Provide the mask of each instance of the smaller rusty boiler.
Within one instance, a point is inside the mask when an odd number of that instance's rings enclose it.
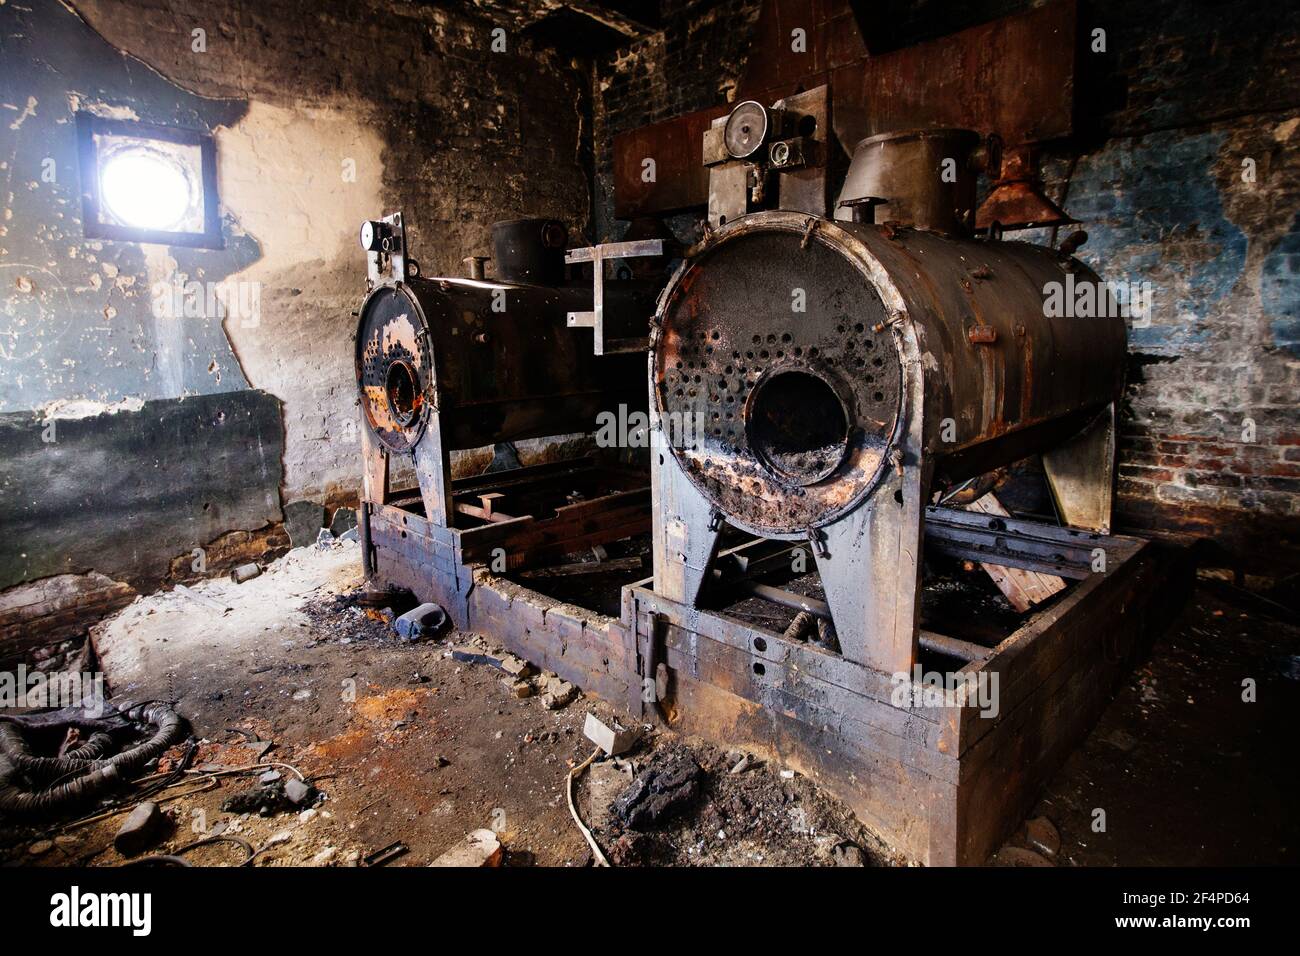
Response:
[[[975,171],[989,164],[989,144],[970,131],[936,130],[874,136],[858,145],[834,207],[836,218],[794,208],[749,210],[716,225],[690,253],[659,299],[649,363],[652,408],[667,452],[653,460],[655,593],[692,607],[711,578],[723,524],[761,538],[805,542],[815,561],[842,656],[886,674],[910,671],[917,656],[917,610],[926,509],[939,490],[1040,452],[1062,516],[1071,527],[1108,531],[1114,456],[1113,411],[1122,389],[1126,342],[1124,319],[1113,315],[1057,316],[1043,306],[1050,290],[1102,284],[1093,272],[1063,252],[1026,243],[972,239]],[[745,103],[746,114],[724,125],[732,159],[751,171],[729,178],[749,188],[713,208],[753,207],[755,190],[789,196],[787,184],[765,181],[771,170],[755,172],[746,156],[764,155],[762,111]],[[686,442],[674,438],[682,421],[704,423]]]
[[[409,254],[401,213],[362,225],[361,242],[368,259],[367,292],[358,311],[355,363],[365,462],[363,530],[369,571],[387,561],[385,576],[445,605],[460,624],[456,597],[463,584],[452,571],[477,539],[503,550],[513,568],[547,550],[598,543],[604,534],[629,533],[623,526],[597,527],[595,503],[610,490],[631,494],[646,483],[644,475],[600,473],[588,459],[455,483],[451,479],[451,451],[508,445],[519,440],[593,433],[600,413],[647,408],[640,377],[649,321],[661,280],[604,281],[603,260],[661,253],[661,241],[569,249],[564,225],[548,218],[512,220],[493,225],[494,274],[488,277],[483,258],[466,259],[468,277],[425,277]],[[568,262],[596,262],[593,278],[566,280]],[[410,493],[390,488],[407,462],[419,487]],[[564,519],[565,495],[581,497],[583,508]],[[384,529],[372,528],[368,519],[379,513]],[[597,350],[586,327],[596,328]]]

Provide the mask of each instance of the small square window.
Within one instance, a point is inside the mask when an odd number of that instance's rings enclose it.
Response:
[[[204,133],[143,123],[107,119],[82,112],[77,114],[84,233],[86,237],[221,249],[224,243],[220,228],[216,182],[215,147],[212,137]]]

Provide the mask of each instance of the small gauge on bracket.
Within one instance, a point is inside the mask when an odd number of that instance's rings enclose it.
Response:
[[[767,141],[771,127],[769,111],[761,103],[754,101],[745,101],[735,107],[729,116],[724,130],[724,143],[728,153],[735,159],[746,159],[758,152]]]
[[[376,252],[386,248],[384,240],[393,234],[390,226],[384,221],[363,221],[360,231],[360,244],[365,251]]]

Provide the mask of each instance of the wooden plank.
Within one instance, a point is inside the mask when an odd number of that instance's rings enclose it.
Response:
[[[1065,588],[1065,580],[1058,575],[982,562],[981,566],[1016,610],[1023,613]],[[991,491],[967,506],[967,510],[1006,517],[1012,517]]]

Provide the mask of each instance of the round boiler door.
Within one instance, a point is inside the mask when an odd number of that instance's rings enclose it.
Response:
[[[902,374],[897,347],[890,331],[874,331],[886,318],[885,306],[874,285],[851,255],[821,238],[829,223],[805,246],[801,229],[738,221],[676,277],[665,296],[652,367],[655,400],[671,450],[697,488],[727,516],[756,532],[793,535],[824,523],[855,506],[878,480],[899,416]]]

